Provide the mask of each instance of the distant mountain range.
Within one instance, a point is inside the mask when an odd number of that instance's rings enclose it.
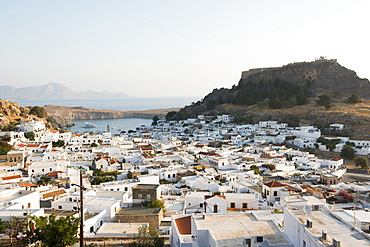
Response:
[[[59,99],[88,99],[121,98],[128,96],[124,93],[115,93],[107,91],[98,92],[90,90],[83,92],[78,92],[71,89],[60,84],[50,82],[46,85],[36,86],[22,87],[18,88],[13,86],[0,86],[0,99],[13,100],[13,101],[20,100],[36,100]]]

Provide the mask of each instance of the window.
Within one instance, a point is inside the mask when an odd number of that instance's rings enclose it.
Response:
[[[170,174],[168,174],[168,178],[171,178]]]
[[[269,191],[267,191],[267,195],[269,195]]]
[[[52,171],[52,168],[50,168],[50,171]]]
[[[148,198],[150,201],[151,197],[150,194],[147,194],[146,198],[147,196],[147,200]]]
[[[176,174],[173,174],[173,178],[177,177],[176,176]]]
[[[124,187],[126,188],[123,190],[128,191],[128,187]]]
[[[248,203],[242,203],[242,207],[243,209],[247,209],[248,207]]]
[[[62,209],[62,206],[60,205],[59,204],[58,209]]]
[[[198,205],[202,208],[203,207],[203,203],[201,203]]]
[[[277,196],[277,191],[274,191],[274,196]]]
[[[73,210],[77,210],[76,211],[79,209],[75,206],[74,205]]]
[[[142,199],[142,194],[138,194],[138,199]]]
[[[235,202],[231,202],[230,204],[230,208],[235,208]]]

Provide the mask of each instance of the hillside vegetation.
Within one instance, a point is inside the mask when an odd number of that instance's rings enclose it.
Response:
[[[200,115],[230,114],[235,116],[238,123],[255,123],[266,120],[274,120],[286,122],[293,126],[309,124],[319,127],[326,127],[333,123],[344,123],[347,127],[345,135],[350,135],[354,138],[370,139],[367,133],[370,120],[370,82],[366,79],[358,78],[354,71],[344,68],[335,60],[327,60],[322,58],[313,62],[295,63],[276,68],[258,69],[253,69],[242,73],[242,77],[238,84],[229,89],[224,88],[216,89],[199,101],[183,108],[178,112],[167,115],[168,119],[183,119]]]

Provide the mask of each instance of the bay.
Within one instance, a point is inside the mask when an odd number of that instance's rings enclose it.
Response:
[[[101,119],[79,120],[74,120],[75,125],[66,129],[76,133],[93,132],[95,133],[105,131],[107,131],[109,125],[110,132],[114,135],[119,134],[123,130],[127,132],[130,130],[134,130],[142,125],[150,126],[152,122],[152,119],[130,118],[122,118],[118,119]],[[86,124],[86,122],[91,123],[98,126],[95,128],[86,128],[80,127]]]

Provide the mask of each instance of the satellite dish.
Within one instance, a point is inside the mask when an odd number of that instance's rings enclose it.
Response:
[[[311,209],[309,205],[305,205],[303,208],[304,213],[307,214],[311,214]]]

